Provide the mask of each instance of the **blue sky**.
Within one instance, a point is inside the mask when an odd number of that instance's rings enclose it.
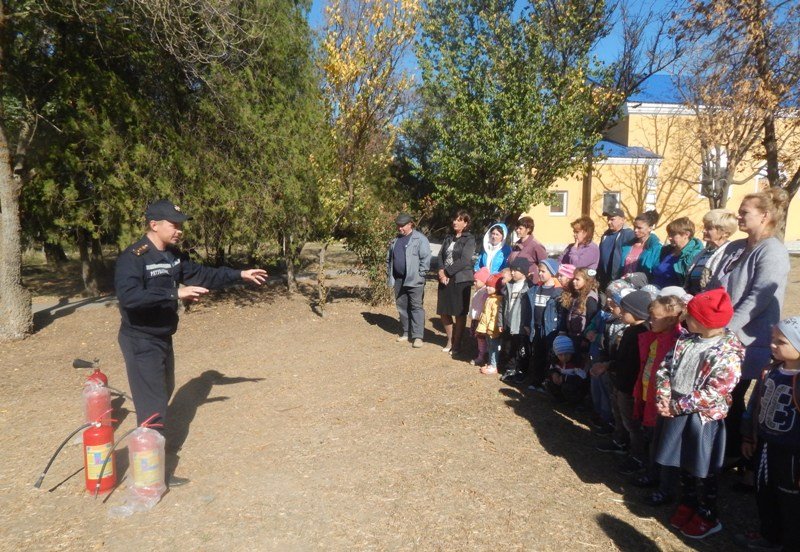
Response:
[[[604,61],[609,61],[615,58],[622,46],[622,35],[618,32],[612,32],[608,37],[599,44],[596,52],[599,58]],[[669,11],[677,0],[627,0],[627,3],[634,12],[638,9],[643,10],[648,10],[652,8],[657,11]],[[318,29],[323,25],[324,10],[327,0],[313,0],[312,6],[309,15],[309,23],[313,29]],[[412,59],[409,60],[409,64],[415,67],[416,63],[412,51],[409,55]]]

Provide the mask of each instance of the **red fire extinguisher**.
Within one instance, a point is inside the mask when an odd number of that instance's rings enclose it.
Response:
[[[108,388],[113,394],[127,398],[128,400],[132,400],[129,394],[108,385],[108,376],[102,372],[99,367],[100,360],[98,359],[91,361],[80,359],[73,359],[73,367],[80,369],[86,368],[93,369],[93,371],[87,378],[86,383],[94,382]]]
[[[105,411],[83,434],[83,450],[85,473],[85,482],[87,491],[95,494],[111,490],[116,485],[116,473],[113,453],[114,441],[114,434],[112,426],[102,423],[102,418],[109,413]]]
[[[87,381],[95,381],[107,387],[108,385],[108,378],[99,368],[95,368],[93,372],[87,377]]]

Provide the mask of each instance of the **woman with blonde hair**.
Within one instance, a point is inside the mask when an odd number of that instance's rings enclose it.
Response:
[[[726,247],[708,289],[724,287],[730,296],[734,311],[733,317],[727,327],[734,332],[746,347],[741,380],[732,393],[733,403],[726,421],[728,428],[728,443],[726,447],[728,456],[739,456],[741,437],[739,429],[744,408],[744,397],[751,382],[770,361],[771,352],[770,347],[772,327],[780,321],[781,314],[790,266],[788,251],[782,242],[773,235],[776,228],[783,224],[789,202],[788,192],[779,188],[770,188],[761,192],[749,194],[744,197],[738,211],[738,228],[747,234],[747,238],[733,241]]]
[[[690,294],[695,295],[706,290],[711,279],[727,247],[730,243],[729,238],[738,228],[738,218],[735,212],[724,209],[712,209],[703,218],[703,240],[707,243],[705,247],[694,260],[687,273],[684,288]]]

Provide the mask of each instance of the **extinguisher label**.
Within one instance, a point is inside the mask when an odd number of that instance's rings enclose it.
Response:
[[[149,451],[135,452],[133,456],[133,473],[134,485],[141,487],[156,485],[161,482],[161,474],[158,450],[147,450]]]
[[[111,442],[106,444],[93,446],[92,445],[86,446],[87,466],[88,479],[95,480],[99,478],[103,463],[108,455],[112,447]],[[104,478],[109,477],[113,475],[114,463],[109,460],[103,473]]]

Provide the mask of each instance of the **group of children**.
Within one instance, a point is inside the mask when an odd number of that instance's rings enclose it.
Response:
[[[472,362],[484,374],[502,373],[502,380],[514,384],[528,383],[530,392],[550,392],[556,399],[582,408],[588,396],[593,408],[592,424],[597,433],[612,437],[597,450],[625,455],[618,471],[631,476],[633,485],[652,489],[645,500],[654,507],[679,500],[669,523],[687,537],[700,539],[722,530],[717,511],[717,478],[723,467],[725,444],[725,419],[740,374],[745,348],[727,326],[733,315],[732,301],[724,289],[714,289],[692,296],[679,287],[656,288],[639,272],[611,282],[604,291],[603,309],[594,271],[545,259],[538,266],[538,282],[530,285],[528,276],[532,271],[527,259],[516,257],[504,271],[493,275],[485,268],[475,272],[475,290],[470,307],[471,329],[479,350]],[[775,327],[772,342],[773,363],[765,369],[750,405],[742,455],[754,458],[757,466],[757,495],[762,531],[740,536],[743,545],[755,550],[800,550],[800,524],[792,523],[800,511],[800,353],[800,316],[783,321]]]

